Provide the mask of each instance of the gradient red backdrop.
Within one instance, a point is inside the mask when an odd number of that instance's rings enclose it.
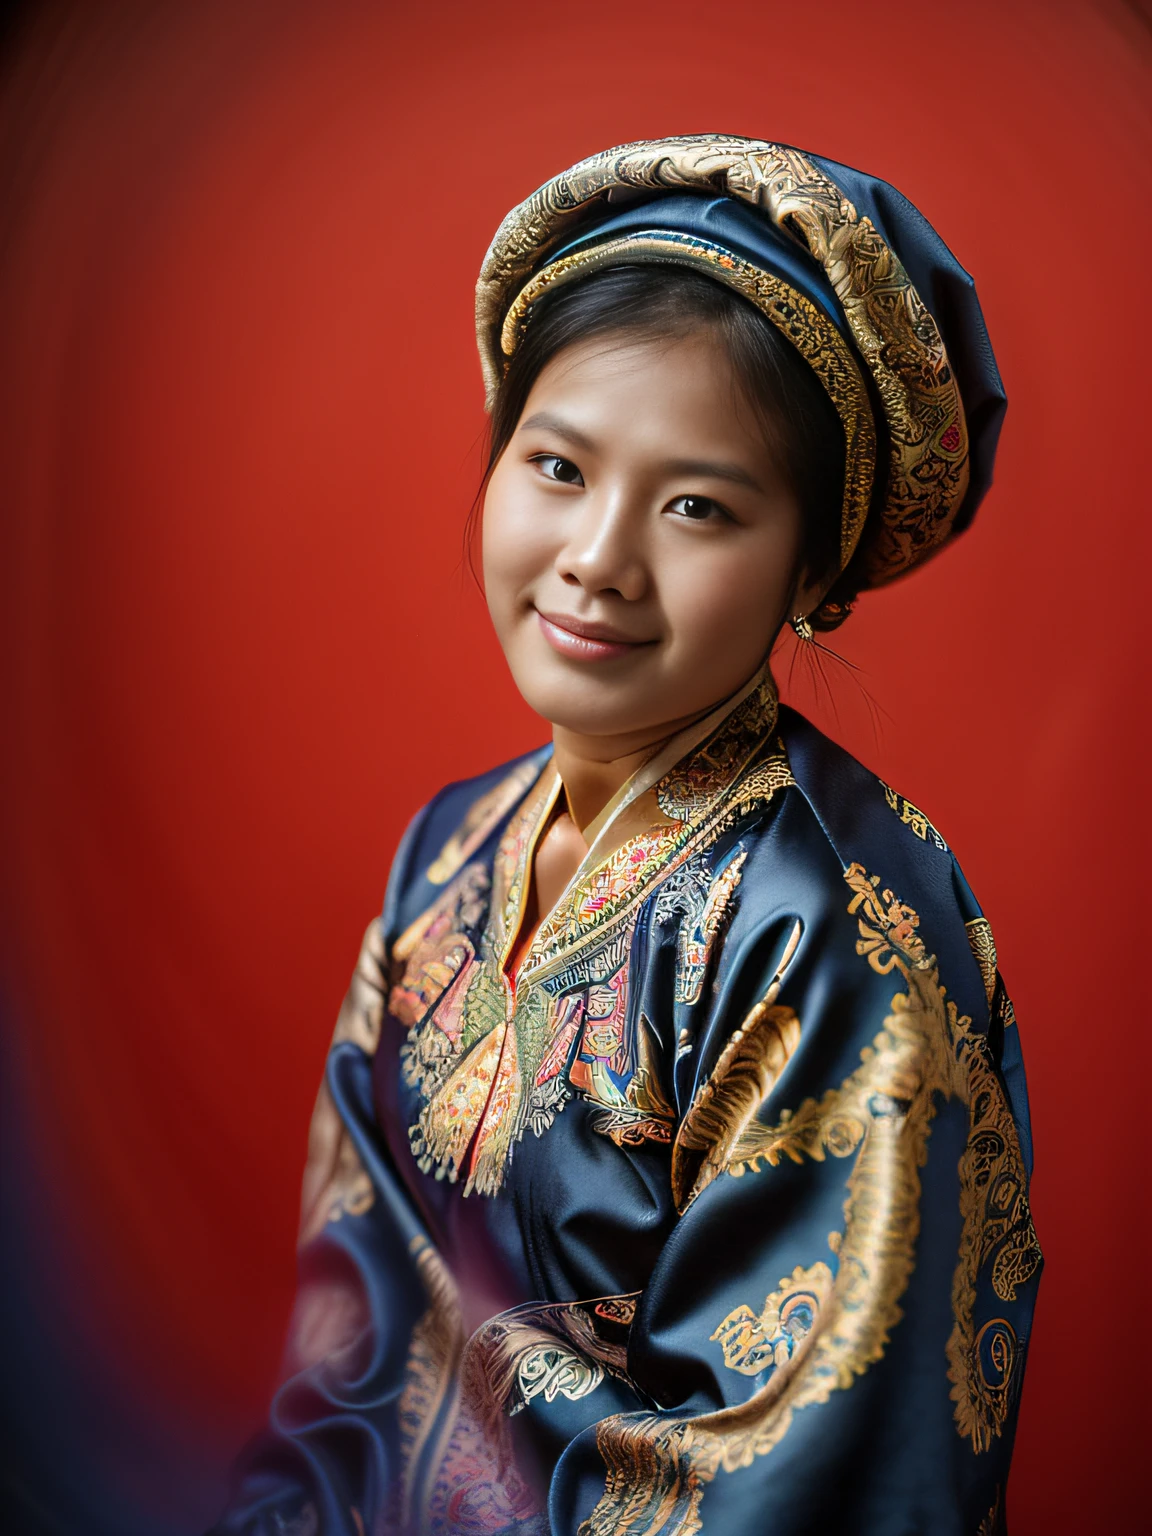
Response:
[[[1011,400],[996,483],[971,534],[914,579],[869,598],[837,640],[880,711],[877,725],[848,674],[792,694],[822,725],[926,809],[954,846],[994,925],[1023,1028],[1037,1138],[1036,1218],[1047,1256],[1010,1498],[1015,1536],[1114,1530],[1142,1503],[1136,1453],[1142,1408],[1147,1046],[1145,911],[1149,601],[1147,298],[1152,30],[1136,4],[1009,0],[784,3],[380,4],[279,0],[48,6],[9,58],[0,108],[0,494],[3,509],[5,978],[29,1172],[68,1245],[74,1339],[201,1455],[202,1481],[169,1494],[195,1524],[217,1495],[212,1473],[262,1415],[291,1298],[298,1175],[330,1026],[403,823],[436,787],[529,747],[546,733],[513,691],[462,556],[462,526],[480,474],[481,388],[471,334],[472,284],[488,238],[506,209],[564,164],[617,141],[716,128],[789,141],[880,174],[912,196],[975,275]]]

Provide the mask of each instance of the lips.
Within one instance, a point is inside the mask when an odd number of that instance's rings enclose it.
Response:
[[[543,635],[557,652],[572,659],[589,661],[614,659],[633,654],[655,641],[633,639],[614,626],[579,619],[574,616],[538,611],[537,618]]]

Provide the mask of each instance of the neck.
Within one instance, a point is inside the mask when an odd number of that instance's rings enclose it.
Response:
[[[554,726],[554,763],[563,783],[569,816],[581,831],[588,827],[627,780],[670,738],[707,714],[716,706],[712,704],[693,714],[655,726],[646,731],[610,736],[584,735],[560,726]]]

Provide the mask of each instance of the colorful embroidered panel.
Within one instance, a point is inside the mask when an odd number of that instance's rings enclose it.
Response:
[[[500,1189],[514,1145],[529,1129],[540,1136],[574,1092],[604,1109],[596,1126],[618,1143],[669,1142],[673,1111],[656,1065],[650,1024],[630,1010],[629,957],[641,907],[656,890],[691,864],[694,872],[678,887],[690,901],[680,930],[677,998],[698,1002],[744,860],[739,853],[712,872],[704,853],[728,829],[791,781],[784,753],[771,735],[776,716],[776,694],[767,681],[748,696],[692,754],[673,767],[651,792],[659,821],[626,840],[572,884],[554,911],[546,915],[514,980],[505,970],[525,905],[535,842],[555,803],[558,781],[549,765],[510,819],[496,853],[487,920],[474,958],[467,965],[456,913],[473,888],[458,881],[406,939],[403,956],[415,970],[416,1005],[410,1005],[406,980],[395,989],[396,1017],[412,1029],[405,1051],[405,1078],[420,1091],[422,1106],[410,1140],[420,1166],[488,1196]],[[500,787],[484,797],[489,804],[501,803]],[[443,994],[437,1005],[428,1002],[437,985]]]

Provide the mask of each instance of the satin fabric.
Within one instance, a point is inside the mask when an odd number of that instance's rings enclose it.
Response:
[[[766,684],[741,701],[653,787],[630,803],[631,820],[568,891],[565,922],[545,920],[502,1016],[481,970],[493,944],[494,900],[517,906],[514,859],[526,868],[555,776],[548,748],[442,792],[414,818],[395,859],[382,918],[372,924],[336,1031],[310,1143],[298,1301],[286,1375],[265,1432],[244,1457],[218,1536],[361,1536],[370,1532],[555,1532],[559,1536],[868,1532],[875,1536],[986,1536],[1004,1529],[1004,1495],[1041,1256],[1027,1207],[1031,1146],[1018,1028],[997,969],[991,933],[945,841],[918,810],[772,696]],[[501,1066],[471,1108],[466,1096],[498,1036],[502,1065],[517,1040],[519,1084],[500,1099]],[[517,1017],[547,997],[538,1036]]]

